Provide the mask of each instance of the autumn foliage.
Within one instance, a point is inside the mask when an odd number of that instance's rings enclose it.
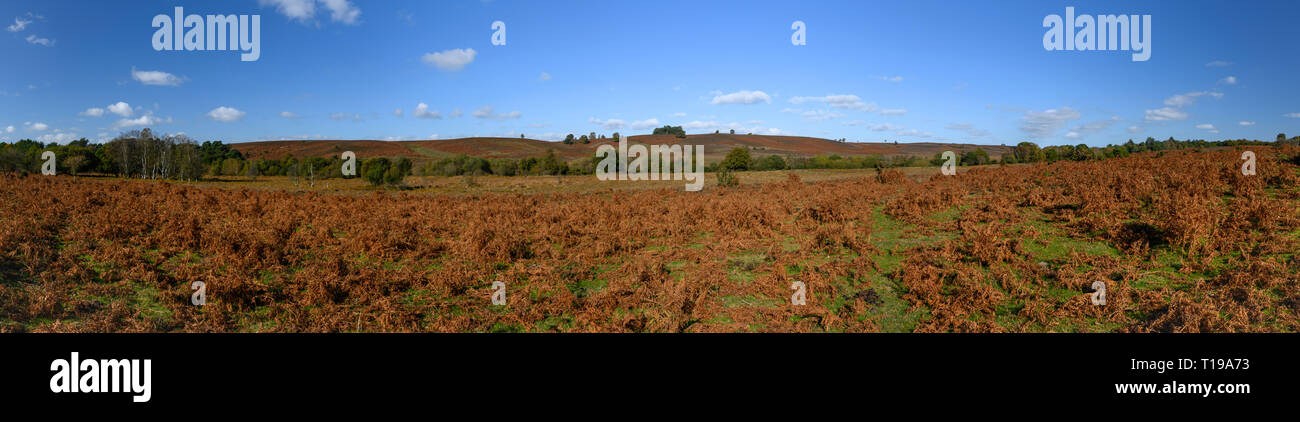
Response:
[[[1238,150],[1144,154],[1113,160],[980,168],[954,176],[915,181],[893,170],[852,179],[805,184],[795,175],[783,182],[686,192],[670,190],[464,196],[379,192],[361,195],[209,188],[162,182],[0,174],[0,330],[100,332],[211,331],[337,332],[342,331],[577,331],[581,332],[866,331],[897,330],[885,320],[901,312],[917,317],[905,330],[955,332],[1056,331],[1100,326],[1113,331],[1295,331],[1300,328],[1300,262],[1296,261],[1300,176],[1296,165],[1283,161],[1298,151],[1259,147],[1259,175],[1241,176]],[[1046,261],[1033,252],[1057,242],[1104,245],[1117,253],[1070,252]],[[1107,281],[1107,306],[1092,306],[1087,297],[1095,280]],[[207,283],[207,305],[190,305],[193,281]],[[493,281],[507,283],[507,305],[490,305]],[[807,306],[789,303],[793,281],[807,284]]]

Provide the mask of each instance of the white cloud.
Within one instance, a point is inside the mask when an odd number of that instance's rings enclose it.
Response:
[[[1199,124],[1195,126],[1198,129],[1209,130],[1213,130],[1216,128],[1211,124]]]
[[[550,74],[546,72],[542,72],[540,76],[539,75],[539,80],[546,81],[548,81],[552,79],[552,78]]]
[[[131,71],[131,75],[133,79],[145,85],[168,86],[179,86],[183,81],[181,78],[169,73],[161,71],[138,71],[133,67]]]
[[[474,117],[484,119],[513,119],[521,117],[520,112],[514,111],[504,114],[498,114],[494,113],[494,106],[484,106],[484,107],[470,114]]]
[[[462,116],[463,112],[458,108],[453,110],[453,112],[449,113],[448,116],[450,118],[457,118]]]
[[[865,111],[869,112],[876,111],[880,108],[874,103],[863,103],[859,96],[848,94],[832,94],[820,97],[802,96],[792,97],[789,101],[794,104],[800,104],[806,102],[813,102],[824,103],[831,107],[859,111]]]
[[[116,129],[135,126],[148,126],[171,122],[171,118],[163,119],[155,117],[150,114],[146,114],[134,119],[122,119],[116,122],[112,127]]]
[[[1142,131],[1142,128],[1138,126],[1134,125],[1133,126],[1129,126],[1126,130],[1130,133],[1137,133]]]
[[[301,117],[295,113],[288,111],[283,111],[279,113],[279,117],[280,117],[289,119]]]
[[[240,120],[247,113],[230,107],[221,106],[210,111],[207,115],[212,119],[219,122],[234,122]]]
[[[885,109],[880,111],[880,115],[891,116],[902,115],[906,114],[907,110],[905,109]]]
[[[431,118],[436,119],[442,119],[442,114],[437,111],[428,111],[428,104],[420,102],[412,112],[412,116],[423,119],[427,119]]]
[[[630,123],[630,127],[634,129],[646,129],[658,127],[660,126],[660,122],[656,118],[652,118],[639,121],[634,121]]]
[[[361,13],[360,9],[356,7],[348,0],[321,0],[321,2],[330,12],[331,16],[331,20],[350,25],[355,25]]]
[[[330,12],[331,21],[352,25],[357,23],[361,13],[360,9],[356,7],[348,0],[259,0],[259,5],[264,6],[271,5],[275,6],[278,12],[293,20],[306,24],[314,22],[318,3]]]
[[[79,139],[78,135],[74,133],[53,133],[49,134],[45,134],[38,137],[34,140],[44,143],[66,144],[72,141]]]
[[[476,56],[477,52],[471,48],[466,49],[452,49],[434,53],[426,53],[422,59],[425,63],[436,67],[445,71],[459,71],[472,62]]]
[[[622,128],[626,127],[626,122],[622,120],[618,119],[613,119],[603,120],[592,117],[588,119],[588,122],[594,124],[599,125],[605,129],[610,130],[622,129]]]
[[[1050,109],[1043,111],[1027,111],[1021,118],[1022,123],[1020,130],[1026,133],[1032,138],[1044,138],[1052,136],[1059,130],[1064,128],[1070,120],[1075,120],[1080,118],[1081,114],[1077,111],[1069,107],[1063,107],[1058,109]]]
[[[976,128],[972,125],[968,123],[952,123],[945,127],[946,129],[960,131],[964,132],[971,136],[977,137],[989,135],[988,131]]]
[[[104,115],[105,110],[101,108],[90,108],[78,114],[91,117],[100,117]]]
[[[712,129],[720,128],[721,126],[717,122],[713,121],[700,121],[695,121],[689,122],[682,125],[683,129],[697,130]]]
[[[1296,112],[1298,113],[1292,113],[1284,114],[1283,117],[1296,118],[1300,118],[1300,112]]]
[[[1188,118],[1188,114],[1172,107],[1166,107],[1161,109],[1151,110],[1145,110],[1145,120],[1150,121],[1158,121],[1181,120]]]
[[[288,17],[293,20],[297,20],[303,23],[310,21],[314,17],[316,4],[314,0],[259,0],[259,5],[264,7],[268,5],[274,5],[278,12]]]
[[[1063,137],[1067,139],[1079,139],[1083,136],[1081,134],[1077,132],[1072,131],[1067,133],[1066,133]]]
[[[359,114],[355,114],[349,115],[346,113],[337,112],[339,113],[332,113],[329,115],[330,119],[335,120],[341,120],[350,119],[354,121],[361,121],[362,119]]]
[[[7,27],[8,32],[18,32],[24,30],[28,24],[32,23],[32,20],[28,19],[24,19],[20,17],[16,17],[14,24]]]
[[[699,132],[728,132],[733,130],[738,134],[743,134],[747,133],[777,135],[785,133],[778,128],[764,127],[756,125],[752,125],[748,126],[743,124],[734,122],[723,124],[713,121],[699,121],[698,120],[681,125],[685,130]]]
[[[397,108],[393,110],[393,115],[397,117],[401,117],[403,115],[403,111],[401,108]]]
[[[1227,76],[1219,81],[1220,83],[1230,85],[1235,85],[1237,82],[1237,78],[1234,76]]]
[[[896,136],[907,137],[932,138],[935,137],[931,133],[915,129],[908,129],[906,130],[902,130],[895,133]]]
[[[895,83],[901,82],[904,78],[900,76],[895,76],[891,77],[885,76],[886,77],[882,77],[882,80]]]
[[[1225,61],[1211,61],[1204,66],[1209,67],[1224,67],[1229,66],[1233,63]]]
[[[868,128],[869,130],[878,132],[885,131],[900,131],[904,129],[904,127],[886,123],[885,124],[875,125],[869,125]]]
[[[46,123],[37,122],[29,125],[28,130],[35,131],[43,131],[48,129],[49,127]]]
[[[55,41],[47,38],[42,38],[37,36],[33,34],[25,38],[27,42],[44,46],[49,47],[53,46],[55,43]]]
[[[831,119],[839,118],[845,116],[841,113],[824,110],[811,110],[800,113],[806,120],[814,122],[819,122]]]
[[[683,112],[677,112],[672,114],[675,117],[686,117],[687,114]]]
[[[12,133],[15,131],[15,127],[11,125],[10,125],[5,128],[5,132],[8,133]]]
[[[119,102],[107,106],[107,111],[120,116],[125,117],[130,117],[133,113],[131,106],[127,103],[119,101]]]
[[[1165,100],[1163,105],[1175,107],[1183,107],[1194,104],[1194,103],[1198,97],[1208,95],[1216,99],[1220,99],[1223,97],[1223,93],[1214,92],[1194,92],[1185,94],[1175,95]]]
[[[1256,123],[1257,122],[1249,121],[1240,121],[1239,124],[1241,126],[1254,126]]]
[[[770,103],[771,99],[769,95],[761,91],[753,91],[744,90],[726,94],[716,94],[712,100],[712,104],[755,104],[761,102]]]
[[[1081,137],[1085,134],[1096,133],[1108,128],[1121,120],[1118,116],[1114,116],[1110,119],[1100,120],[1086,123],[1075,128],[1071,131],[1077,133]]]

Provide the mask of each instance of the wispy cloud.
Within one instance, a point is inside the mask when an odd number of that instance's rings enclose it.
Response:
[[[19,32],[25,30],[26,26],[34,22],[30,19],[25,19],[22,17],[16,17],[13,24],[6,27],[9,32]]]
[[[770,96],[762,91],[756,91],[744,90],[726,94],[717,92],[712,100],[712,104],[743,104],[770,103],[771,99]]]
[[[28,43],[50,47],[55,46],[55,41],[47,38],[43,38],[32,34],[25,38]]]
[[[423,56],[422,61],[441,70],[448,71],[460,71],[467,65],[473,62],[477,54],[473,48],[466,49],[451,49],[433,53],[427,53]]]
[[[515,119],[521,117],[521,113],[517,111],[513,111],[509,113],[501,114],[494,113],[494,106],[484,106],[484,107],[471,113],[472,117],[483,119]]]
[[[858,95],[846,94],[831,94],[824,96],[798,96],[790,98],[790,102],[794,104],[800,104],[808,102],[824,103],[831,107],[849,110],[873,112],[880,109],[875,103],[864,103]]]
[[[183,83],[183,79],[167,72],[154,70],[151,71],[137,70],[133,66],[130,73],[133,79],[145,85],[164,86],[178,86]]]
[[[1175,107],[1184,107],[1194,104],[1197,99],[1202,96],[1210,96],[1216,99],[1221,99],[1224,94],[1219,92],[1200,91],[1202,92],[1194,92],[1172,96],[1164,100],[1164,105]],[[1233,80],[1235,84],[1235,78]]]
[[[1152,110],[1145,110],[1145,120],[1150,121],[1160,121],[1183,120],[1187,118],[1188,114],[1172,107],[1163,108]]]
[[[969,123],[952,123],[945,127],[946,129],[964,132],[971,136],[976,137],[986,136],[990,134],[990,132],[975,127]]]
[[[258,0],[261,7],[274,6],[276,11],[289,18],[304,24],[320,24],[315,18],[319,5],[329,12],[330,20],[348,25],[354,25],[358,23],[362,11],[348,0]]]
[[[1081,113],[1069,107],[1063,107],[1056,109],[1050,109],[1042,111],[1028,111],[1022,116],[1021,120],[1022,124],[1020,130],[1032,138],[1046,138],[1052,136],[1058,131],[1066,127],[1069,121],[1081,118]]]

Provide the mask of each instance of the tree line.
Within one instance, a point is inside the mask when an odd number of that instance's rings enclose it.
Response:
[[[407,157],[371,158],[358,162],[358,176],[346,176],[342,173],[343,161],[340,156],[299,158],[288,155],[279,159],[249,158],[222,141],[196,142],[183,134],[157,135],[146,129],[126,131],[107,143],[92,143],[84,138],[62,145],[25,139],[12,143],[0,143],[0,172],[38,173],[42,164],[41,154],[48,150],[57,154],[56,169],[60,174],[94,173],[146,179],[198,180],[205,176],[288,176],[295,182],[313,183],[319,179],[359,177],[374,185],[400,185],[406,175],[437,176],[468,176],[579,175],[594,174],[597,159],[593,156],[570,162],[557,157],[552,149],[542,156],[519,159],[484,158],[461,155],[431,160],[418,167]],[[966,152],[958,157],[960,165],[1006,164],[1107,159],[1143,152],[1245,145],[1267,145],[1271,143],[1246,139],[1217,141],[1168,139],[1163,141],[1148,137],[1145,141],[1093,147],[1084,144],[1041,147],[1032,142],[1022,142],[995,159],[981,148]],[[722,161],[706,164],[706,171],[813,169],[854,169],[908,167],[943,164],[941,153],[928,160],[919,157],[870,155],[845,157],[834,154],[803,157],[772,155],[754,157],[747,147],[734,147]],[[684,135],[680,127],[666,126],[655,130],[655,134]],[[1278,133],[1278,144],[1300,144],[1300,137],[1290,138]],[[588,134],[587,139],[603,139],[600,135]]]

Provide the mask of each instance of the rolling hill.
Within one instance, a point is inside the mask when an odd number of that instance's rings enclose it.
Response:
[[[419,162],[464,154],[484,158],[520,158],[540,156],[551,150],[566,160],[575,160],[592,156],[601,144],[617,145],[611,138],[585,144],[566,145],[562,143],[520,138],[475,137],[441,140],[399,141],[360,140],[296,140],[248,142],[231,144],[246,157],[276,159],[289,155],[297,157],[331,157],[346,151],[353,151],[360,157],[383,156],[387,157],[404,156]],[[843,156],[868,155],[894,156],[903,155],[930,157],[945,150],[952,150],[958,153],[983,148],[992,158],[1011,151],[1010,146],[942,143],[894,143],[840,142],[821,138],[789,136],[712,134],[696,134],[683,139],[668,135],[641,135],[628,137],[631,143],[644,144],[677,144],[704,145],[708,162],[719,160],[734,147],[747,147],[755,157],[770,155],[798,157],[835,154]]]

